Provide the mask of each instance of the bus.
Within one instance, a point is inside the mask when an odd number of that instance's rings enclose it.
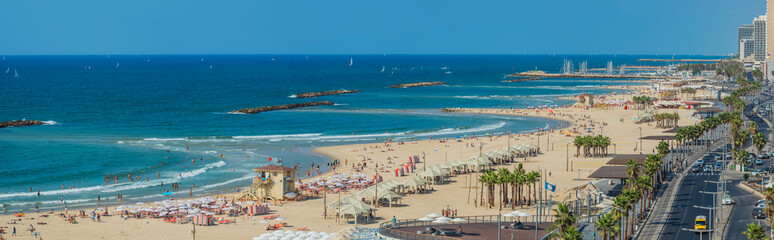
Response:
[[[695,230],[706,230],[706,226],[707,220],[706,216],[700,215],[695,217]]]

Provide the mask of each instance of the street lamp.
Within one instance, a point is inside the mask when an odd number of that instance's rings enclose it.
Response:
[[[566,171],[569,171],[569,147],[570,143],[567,143],[566,148]]]
[[[642,127],[640,126],[641,127],[637,127],[639,128],[640,136],[640,154],[642,154],[643,145],[642,144]]]

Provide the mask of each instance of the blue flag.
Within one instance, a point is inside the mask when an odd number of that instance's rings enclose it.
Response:
[[[545,189],[550,191],[555,192],[556,186],[551,184],[547,182],[545,182]]]

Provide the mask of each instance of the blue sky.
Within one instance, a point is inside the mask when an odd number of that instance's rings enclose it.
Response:
[[[502,1],[408,0],[375,1],[369,0],[238,0],[210,1],[188,0],[133,0],[129,1],[107,0],[0,0],[0,55],[25,54],[249,54],[278,53],[301,54],[365,54],[369,53],[408,54],[647,54],[727,54],[736,51],[736,28],[743,23],[750,23],[753,17],[765,13],[765,0],[506,0]]]

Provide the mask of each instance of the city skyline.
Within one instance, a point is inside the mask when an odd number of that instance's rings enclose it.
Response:
[[[738,51],[737,27],[766,12],[766,2],[758,0],[734,1],[733,5],[721,0],[674,2],[659,0],[647,2],[622,1],[591,5],[572,1],[558,3],[500,1],[480,3],[430,1],[421,3],[402,1],[389,3],[333,2],[320,3],[308,1],[290,3],[264,2],[235,2],[212,4],[203,1],[158,3],[149,1],[114,3],[80,1],[63,3],[52,1],[43,3],[15,2],[0,2],[0,21],[8,23],[0,40],[0,55],[184,54],[505,54],[671,54],[724,55]]]

